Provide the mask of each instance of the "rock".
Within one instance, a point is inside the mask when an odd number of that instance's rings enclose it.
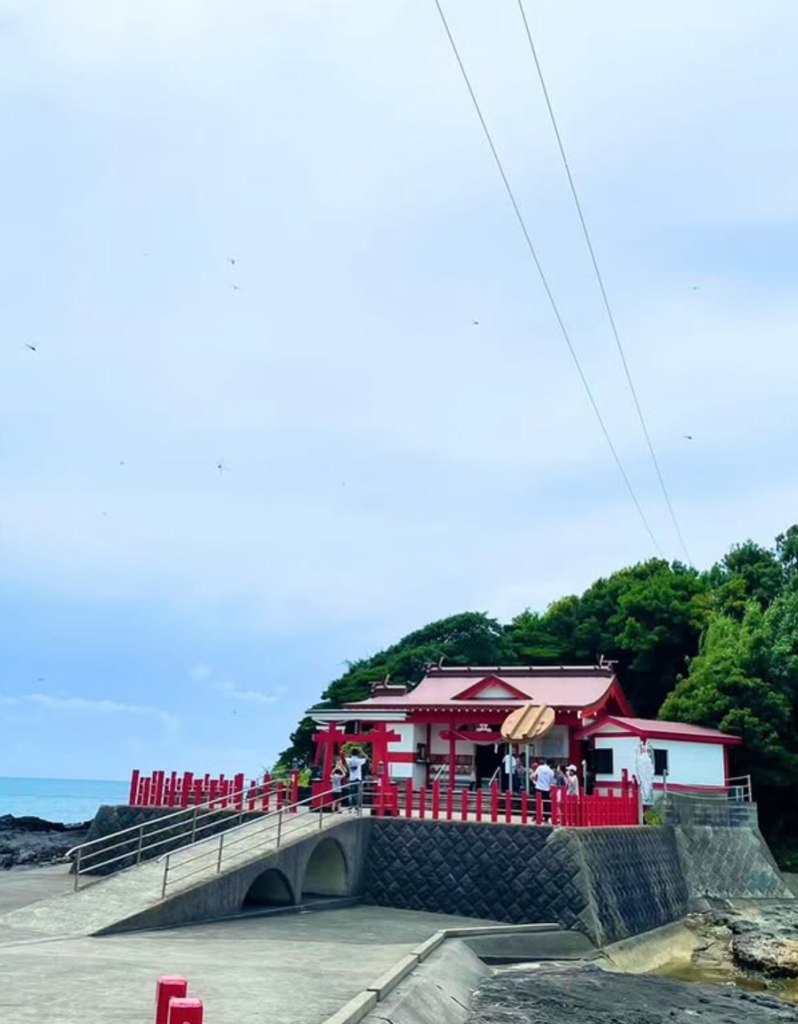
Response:
[[[49,822],[36,817],[16,817],[4,814],[0,819],[0,870],[7,870],[14,867],[25,867],[41,864],[50,864],[62,861],[69,850],[84,840],[90,823],[72,825]]]
[[[758,931],[747,931],[734,937],[732,941],[732,954],[736,964],[745,970],[759,973],[771,978],[798,978],[798,941],[788,940],[772,934],[764,934]]]

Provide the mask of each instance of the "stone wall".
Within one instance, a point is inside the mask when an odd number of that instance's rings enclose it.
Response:
[[[758,830],[735,827],[696,827],[673,829],[686,881],[691,898],[768,898],[793,899],[793,895],[783,879],[769,848]]]
[[[387,819],[374,821],[366,887],[366,900],[379,905],[477,917],[513,923],[550,922],[583,931],[598,945],[666,924],[686,914],[688,896],[673,832],[667,829],[559,829]]]

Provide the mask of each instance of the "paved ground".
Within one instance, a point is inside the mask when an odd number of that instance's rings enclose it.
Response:
[[[144,1024],[151,1020],[155,981],[160,974],[179,974],[189,979],[190,993],[204,999],[208,1024],[319,1024],[394,963],[440,927],[477,926],[480,920],[368,907],[243,920],[171,930],[97,938],[89,937],[23,941],[0,947],[0,1021],[4,1024],[39,1024],[45,1019],[64,1024]]]
[[[71,890],[72,882],[66,866],[54,866],[41,868],[17,869],[0,873],[0,914],[10,912],[33,902]]]
[[[3,907],[0,895],[0,944],[23,938],[61,937],[93,934],[160,902],[164,869],[163,863],[151,861],[100,881],[89,881],[76,893],[71,892],[46,899],[54,890],[32,897],[42,902]],[[276,821],[257,819],[225,834],[223,870],[235,868],[262,857],[277,846]],[[218,838],[211,838],[191,849],[181,850],[171,855],[168,894],[172,896],[216,875],[218,859]],[[290,817],[282,830],[282,846],[290,845],[318,832],[320,827],[327,830],[350,820],[346,815],[323,816],[307,813]]]

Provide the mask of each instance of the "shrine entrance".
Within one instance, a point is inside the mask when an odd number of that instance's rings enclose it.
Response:
[[[496,771],[500,766],[504,752],[504,744],[491,743],[475,743],[475,755],[476,786],[479,789],[489,782]]]

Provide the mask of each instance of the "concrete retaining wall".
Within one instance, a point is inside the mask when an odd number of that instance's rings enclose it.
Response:
[[[665,829],[562,829],[378,819],[373,825],[365,899],[380,905],[493,919],[511,923],[552,922],[584,932],[598,945],[666,924],[686,914],[689,898],[673,833]]]
[[[783,878],[765,841],[758,829],[734,827],[696,827],[686,828],[676,827],[674,831],[683,871],[691,898],[768,898],[793,899],[793,895]]]

